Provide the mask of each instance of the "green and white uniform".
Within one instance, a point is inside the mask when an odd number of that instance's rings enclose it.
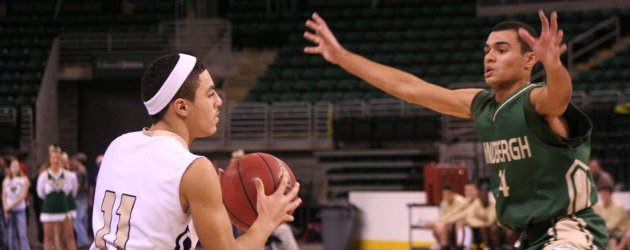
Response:
[[[607,249],[607,236],[604,224],[600,217],[594,214],[590,207],[597,202],[597,192],[587,165],[590,152],[590,136],[592,124],[588,117],[574,106],[570,104],[563,116],[568,124],[570,131],[570,138],[562,138],[550,130],[544,118],[538,115],[530,101],[530,92],[543,84],[527,84],[502,102],[496,102],[494,91],[483,90],[474,97],[472,104],[472,112],[476,125],[476,131],[484,150],[484,159],[490,170],[492,191],[496,201],[496,212],[499,223],[511,229],[526,234],[521,247],[528,249],[539,249],[562,246],[572,249]]]
[[[37,194],[43,201],[42,208],[42,212],[40,216],[40,222],[59,222],[63,221],[67,218],[70,218],[70,209],[68,199],[68,197],[72,191],[72,185],[69,175],[69,171],[62,169],[55,174],[49,169],[41,173],[38,178],[37,185]]]

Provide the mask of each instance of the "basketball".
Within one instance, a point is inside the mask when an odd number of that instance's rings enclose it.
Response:
[[[231,222],[241,230],[246,231],[253,223],[257,217],[257,211],[256,207],[257,201],[257,192],[254,180],[257,176],[263,182],[266,196],[272,194],[280,184],[281,180],[285,174],[289,174],[289,188],[293,186],[296,182],[295,177],[288,165],[278,158],[272,155],[264,153],[250,153],[235,161],[227,167],[222,177],[221,184],[224,204],[228,212]]]

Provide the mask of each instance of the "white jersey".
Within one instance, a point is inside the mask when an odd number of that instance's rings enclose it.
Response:
[[[27,187],[26,186],[28,179],[23,176],[18,177],[13,177],[15,178],[6,177],[3,184],[4,184],[3,189],[6,195],[6,205],[11,204],[16,201]],[[13,211],[20,211],[25,209],[26,207],[25,199],[22,200],[9,210]]]
[[[129,133],[119,137],[112,142],[106,152],[100,168],[94,198],[93,221],[94,242],[90,249],[194,249],[198,240],[189,214],[183,212],[180,203],[180,182],[185,171],[194,160],[200,157],[189,152],[186,144],[178,135],[165,131],[151,132],[145,130],[138,132]]]

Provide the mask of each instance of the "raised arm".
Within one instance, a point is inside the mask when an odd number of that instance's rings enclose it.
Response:
[[[304,53],[315,54],[321,54],[328,62],[338,65],[343,69],[391,95],[410,103],[414,103],[428,108],[438,112],[463,118],[471,118],[471,104],[473,97],[482,89],[469,89],[451,90],[427,82],[411,74],[367,59],[351,52],[342,47],[338,42],[326,23],[318,14],[314,13],[311,19],[306,21],[306,25],[312,32],[306,31],[303,36],[317,46],[304,48]]]
[[[297,196],[299,189],[299,183],[294,187],[286,195],[281,191],[286,190],[287,181],[283,180],[275,193],[265,197],[261,181],[257,181],[258,197],[257,209],[258,218],[246,233],[237,239],[233,238],[231,224],[227,212],[223,204],[220,184],[217,173],[208,159],[200,158],[193,162],[184,175],[180,187],[180,192],[182,196],[182,206],[187,207],[191,213],[195,228],[205,249],[245,250],[252,249],[263,249],[265,242],[273,230],[281,223],[293,220],[293,216],[288,213],[294,210],[302,202]]]
[[[567,48],[566,44],[562,43],[563,31],[558,29],[557,14],[554,10],[551,15],[551,19],[549,21],[542,10],[539,13],[541,24],[541,33],[539,38],[534,38],[524,29],[519,29],[519,34],[523,39],[532,49],[536,57],[543,64],[547,77],[545,87],[539,88],[532,91],[531,99],[537,113],[545,117],[552,130],[562,136],[567,137],[568,135],[566,122],[561,117],[566,110],[572,96],[572,81],[568,71],[561,62],[560,56],[565,52]]]

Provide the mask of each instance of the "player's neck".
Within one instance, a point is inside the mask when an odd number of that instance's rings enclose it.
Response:
[[[495,98],[497,102],[503,102],[521,88],[529,83],[529,79],[524,79],[526,80],[521,80],[514,83],[509,84],[505,84],[505,86],[504,87],[500,87],[495,89],[495,94],[496,92]]]
[[[185,124],[179,123],[170,123],[166,121],[163,120],[155,124],[148,128],[149,131],[155,131],[160,130],[167,131],[173,133],[177,135],[183,139],[185,143],[189,146],[192,141],[193,138],[191,138],[190,134]]]

